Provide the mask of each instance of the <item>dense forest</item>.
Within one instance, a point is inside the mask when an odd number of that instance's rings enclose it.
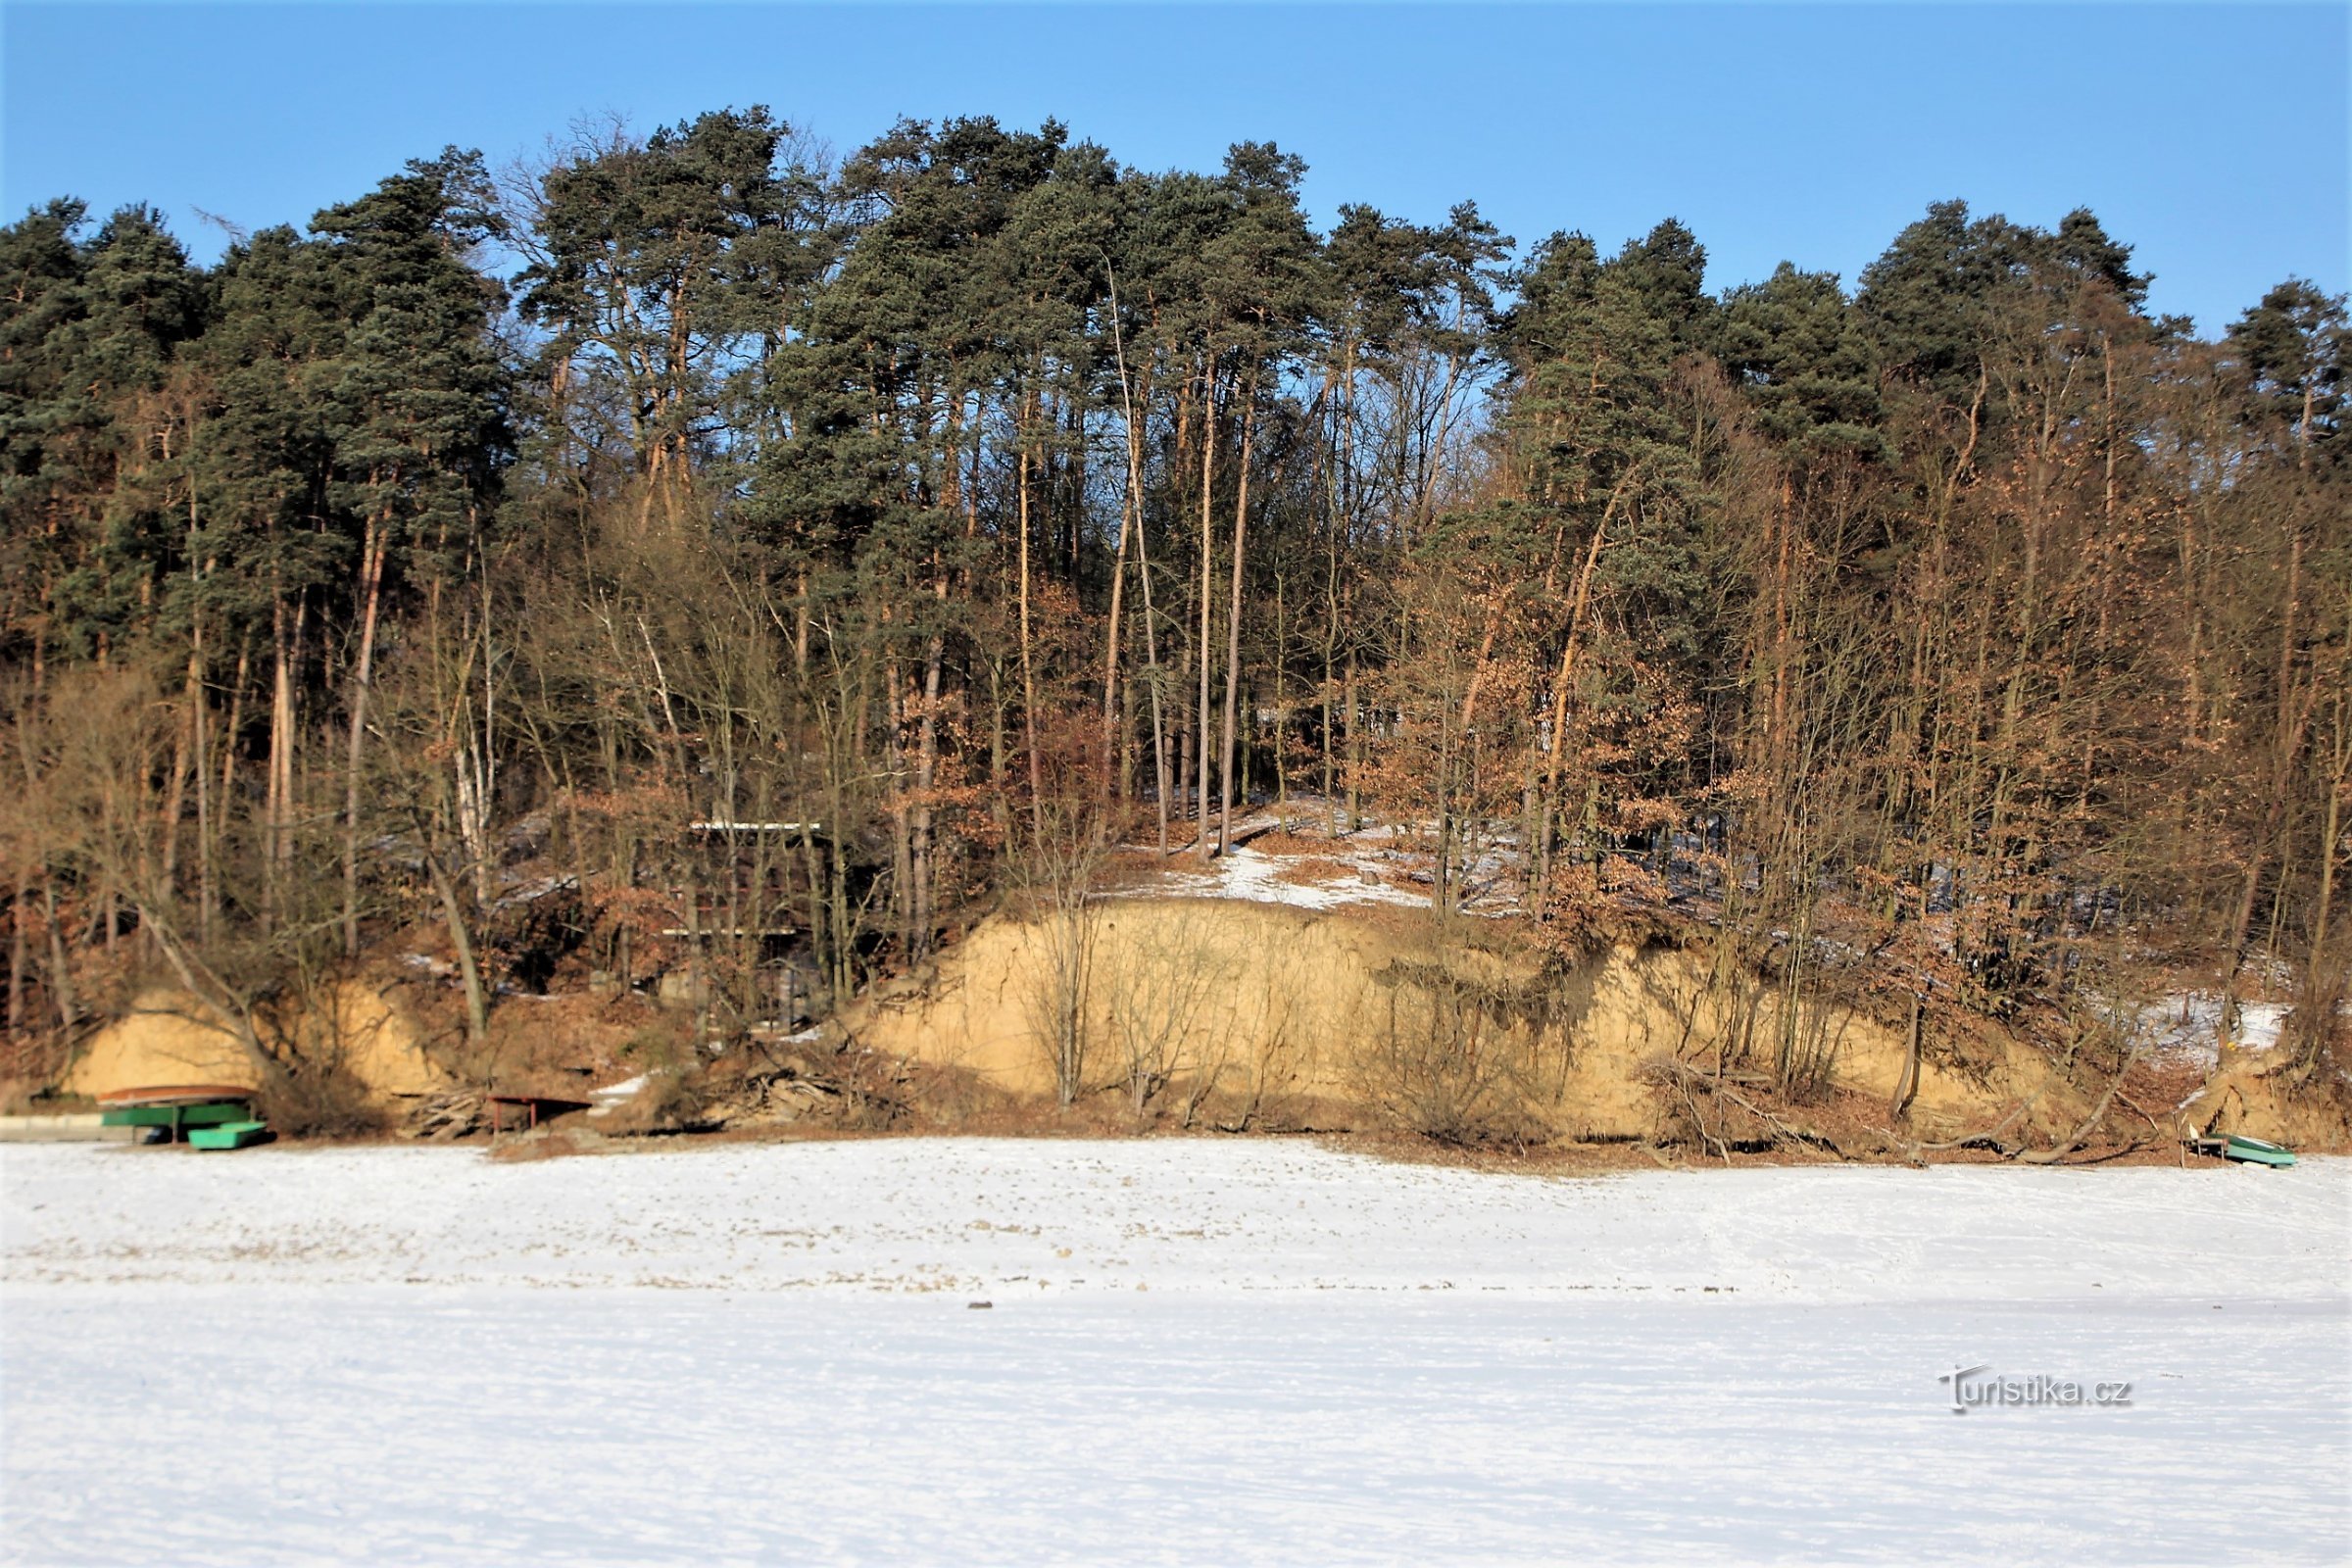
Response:
[[[1518,857],[1524,928],[1565,956],[1669,906],[1710,923],[1736,961],[1789,993],[1892,986],[1989,1017],[2110,995],[2129,965],[2189,965],[2231,1000],[2259,972],[2292,988],[2306,1068],[2320,1062],[2352,967],[2352,540],[2345,302],[2290,277],[2212,338],[2151,313],[2131,250],[2082,210],[2042,228],[1937,203],[1850,284],[1798,267],[1710,294],[1700,239],[1671,220],[1614,249],[1570,230],[1521,246],[1464,202],[1434,227],[1349,205],[1320,233],[1302,209],[1298,156],[1242,142],[1215,172],[1142,172],[1051,123],[908,122],[844,159],[757,108],[638,134],[606,125],[511,171],[452,148],[294,227],[241,234],[201,268],[151,210],[50,202],[0,232],[0,739],[12,806],[0,817],[7,1028],[21,1062],[59,1049],[146,979],[169,977],[252,1036],[272,1001],[358,968],[411,930],[452,955],[473,1035],[543,949],[513,935],[550,880],[569,891],[566,943],[632,979],[698,939],[746,1009],[777,932],[835,1000],[920,960],[1006,893],[1087,877],[1103,846],[1214,857],[1253,802],[1408,827],[1435,853],[1437,907],[1498,847]]]

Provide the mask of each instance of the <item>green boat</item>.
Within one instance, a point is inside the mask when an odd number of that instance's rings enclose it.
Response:
[[[2221,1153],[2228,1159],[2248,1162],[2256,1162],[2277,1167],[2293,1166],[2298,1161],[2295,1153],[2282,1146],[2239,1135],[2230,1135]]]
[[[194,1128],[186,1132],[186,1141],[198,1150],[232,1150],[249,1146],[260,1141],[268,1135],[267,1124],[261,1121],[241,1120],[217,1125]]]
[[[98,1096],[103,1127],[152,1127],[166,1130],[169,1140],[177,1143],[189,1128],[220,1125],[250,1119],[253,1091],[243,1086],[214,1084],[138,1086],[104,1092]]]
[[[104,1109],[101,1119],[104,1126],[156,1126],[179,1129],[203,1128],[244,1121],[250,1117],[248,1102],[240,1101],[204,1103],[124,1105]]]

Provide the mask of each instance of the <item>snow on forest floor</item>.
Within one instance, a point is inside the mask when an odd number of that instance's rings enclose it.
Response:
[[[1286,1140],[1075,1142],[943,1139],[717,1147],[505,1164],[460,1149],[267,1149],[226,1156],[118,1147],[0,1146],[0,1561],[24,1562],[1033,1560],[1833,1560],[2341,1561],[2352,1555],[2352,1161],[2315,1157],[2292,1169],[1750,1168],[1573,1178],[1399,1165]],[[1944,1372],[1984,1363],[1978,1376],[2131,1383],[2129,1405],[1952,1407]]]
[[[1337,812],[1319,797],[1299,794],[1279,807],[1262,805],[1234,822],[1235,844],[1225,854],[1203,861],[1188,857],[1156,865],[1151,880],[1127,891],[1156,897],[1216,898],[1318,909],[1369,903],[1429,909],[1435,893],[1434,856],[1425,849],[1400,848],[1405,840],[1435,839],[1432,824],[1404,834],[1389,823],[1368,823],[1350,832],[1336,833],[1329,827]],[[1516,853],[1491,849],[1467,869],[1457,895],[1463,911],[1493,917],[1518,914],[1524,908]],[[1288,846],[1283,853],[1268,854],[1246,841],[1272,832]],[[1147,845],[1131,844],[1127,853],[1140,857],[1152,854]],[[1316,873],[1303,878],[1294,874],[1303,866]]]
[[[1285,878],[1286,860],[1239,845],[1199,870],[1171,866],[1144,890],[1155,897],[1206,897],[1284,905],[1302,908],[1327,909],[1349,904],[1391,904],[1427,909],[1431,901],[1427,895],[1407,892],[1382,881],[1360,859],[1348,867],[1351,874],[1324,881],[1304,882]]]
[[[2154,1056],[2209,1068],[2218,1061],[2224,1006],[2223,998],[2212,992],[2179,992],[2140,1008],[2133,1023]],[[2279,1002],[2244,1002],[2239,1004],[2235,1039],[2240,1048],[2253,1054],[2277,1049],[2291,1005]]]

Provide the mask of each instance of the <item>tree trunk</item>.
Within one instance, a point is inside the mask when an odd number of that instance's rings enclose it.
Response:
[[[1017,461],[1018,566],[1018,612],[1024,736],[1030,785],[1032,832],[1037,841],[1043,843],[1045,796],[1036,725],[1036,699],[1032,656],[1030,538],[1031,526],[1030,482],[1031,459],[1024,432],[1019,438],[1023,445]]]
[[[487,1009],[486,995],[475,951],[454,881],[442,863],[438,850],[419,817],[416,825],[428,873],[444,914],[445,922],[459,963],[466,1009],[466,1038],[469,1046],[478,1049],[487,1037]]]
[[[298,653],[300,606],[291,616],[281,594],[272,606],[273,677],[266,808],[263,922],[265,934],[274,929],[291,861],[291,828],[295,744],[293,664]]]
[[[1123,564],[1129,531],[1133,530],[1143,608],[1147,677],[1151,704],[1158,852],[1163,858],[1168,854],[1169,763],[1163,714],[1163,697],[1156,656],[1156,636],[1151,573],[1143,525],[1142,427],[1138,421],[1135,399],[1124,356],[1122,318],[1119,312],[1115,276],[1106,259],[1115,363],[1121,389],[1126,466],[1119,560]],[[1109,688],[1116,675],[1122,569],[1115,567],[1108,646],[1105,706],[1108,724]],[[1145,407],[1149,408],[1150,387],[1147,379]]]
[[[1605,544],[1606,529],[1626,483],[1622,480],[1598,521],[1578,580],[1559,667],[1556,674],[1550,715],[1549,747],[1536,843],[1531,847],[1536,866],[1526,891],[1529,913],[1540,915],[1550,879],[1558,792],[1567,744],[1566,728],[1578,643],[1597,564]]]
[[[1347,654],[1344,696],[1345,718],[1348,750],[1346,830],[1351,834],[1362,827],[1361,783],[1363,761],[1360,736],[1362,716],[1358,694],[1356,650],[1350,645]]]
[[[359,847],[363,791],[361,775],[375,637],[378,620],[389,517],[380,515],[369,527],[364,544],[361,591],[361,631],[349,701],[343,857],[342,941],[345,957],[356,958],[359,954]]]
[[[1250,406],[1254,395],[1254,377],[1243,389],[1238,414],[1240,428],[1240,448],[1230,595],[1224,712],[1220,743],[1222,758],[1217,854],[1221,858],[1230,851],[1236,754],[1242,596],[1253,428]]]
[[[7,1027],[12,1033],[26,1028],[27,1021],[24,999],[29,964],[29,956],[26,927],[29,916],[30,895],[29,886],[21,881],[15,890],[9,908],[11,932],[10,960],[7,1003]]]
[[[1204,858],[1208,852],[1208,738],[1211,732],[1211,651],[1213,647],[1213,524],[1211,516],[1215,421],[1214,363],[1204,361],[1202,376],[1201,466],[1200,484],[1201,560],[1200,582],[1199,647],[1200,662],[1194,751],[1198,759],[1199,802],[1196,848]]]
[[[938,756],[938,716],[944,658],[944,638],[936,632],[926,642],[923,682],[923,710],[918,721],[913,854],[913,891],[914,958],[928,955],[935,923],[935,808],[930,796],[936,782]],[[944,575],[937,580],[934,591],[944,603],[948,590]]]
[[[61,1030],[71,1032],[80,1019],[68,954],[66,949],[53,880],[45,878],[43,884],[44,916],[50,951],[50,991],[58,1016]]]
[[[168,787],[160,814],[163,837],[161,863],[163,886],[176,896],[178,884],[179,840],[191,771],[201,778],[206,766],[199,751],[202,738],[198,711],[202,695],[197,654],[192,647],[183,692],[184,712],[175,734]]]
[[[2252,929],[2252,918],[2264,870],[2276,845],[2288,804],[2290,776],[2308,725],[2313,691],[2307,688],[2299,702],[2292,667],[2297,604],[2300,589],[2301,538],[2290,537],[2289,566],[2284,601],[2277,677],[2278,703],[2266,809],[2249,854],[2227,942],[2219,1044],[2226,1057],[2235,1047],[2239,1021],[2238,986]]]

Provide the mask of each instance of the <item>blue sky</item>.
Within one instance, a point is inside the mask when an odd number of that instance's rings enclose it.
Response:
[[[1212,168],[1233,139],[1272,139],[1308,159],[1308,203],[1324,220],[1346,200],[1431,221],[1466,196],[1522,242],[1580,227],[1608,247],[1672,214],[1709,247],[1711,287],[1764,276],[1783,258],[1852,276],[1932,201],[1951,197],[2043,226],[2087,204],[2157,276],[2151,303],[2215,330],[2288,272],[2347,288],[2352,9],[2342,5],[1976,5],[1057,6],[205,5],[7,5],[0,197],[10,218],[53,194],[156,203],[201,255],[219,249],[197,208],[251,227],[304,218],[447,143],[481,147],[496,162],[533,149],[578,117],[617,110],[643,130],[710,108],[763,102],[848,152],[898,118],[985,113],[1023,126],[1054,115],[1131,166]]]

